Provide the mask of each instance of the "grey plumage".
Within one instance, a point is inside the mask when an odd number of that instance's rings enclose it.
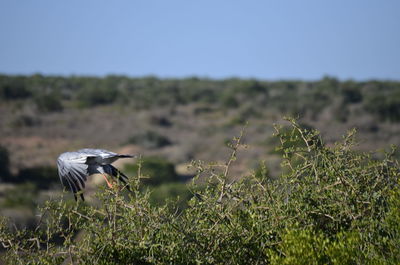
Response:
[[[76,201],[78,193],[84,201],[84,197],[81,191],[85,188],[85,183],[88,176],[96,173],[105,174],[115,177],[125,184],[129,191],[129,187],[127,183],[128,177],[110,164],[121,158],[132,158],[132,155],[123,155],[100,149],[82,149],[74,152],[65,152],[60,155],[57,160],[58,171],[61,183],[72,191]]]

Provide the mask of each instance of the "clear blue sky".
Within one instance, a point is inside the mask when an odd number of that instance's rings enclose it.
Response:
[[[341,79],[389,79],[400,80],[400,0],[337,0],[333,1],[313,0],[240,0],[203,0],[199,1],[181,0],[73,0],[65,1],[43,0],[0,0],[0,73],[21,74],[103,75],[112,74],[122,74],[132,76],[155,75],[161,77],[180,77],[195,76],[215,78],[238,77],[252,77],[264,79],[318,79],[325,75],[335,76]]]

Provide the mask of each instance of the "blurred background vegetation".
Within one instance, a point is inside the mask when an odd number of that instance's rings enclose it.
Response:
[[[282,152],[274,148],[280,144],[277,138],[272,138],[274,123],[281,123],[284,115],[298,117],[303,128],[320,130],[328,146],[338,140],[348,129],[357,128],[360,141],[356,147],[359,151],[388,149],[391,144],[398,144],[400,140],[400,82],[371,80],[361,82],[350,80],[343,81],[328,76],[316,81],[288,80],[271,81],[233,78],[220,80],[194,77],[179,79],[163,79],[152,76],[134,78],[123,76],[92,77],[88,76],[44,76],[39,74],[24,76],[2,74],[0,78],[0,180],[0,209],[2,215],[10,216],[20,225],[29,225],[35,218],[36,207],[49,198],[60,197],[61,188],[55,166],[55,160],[60,153],[85,147],[105,148],[116,151],[143,155],[143,174],[148,176],[143,182],[143,190],[151,189],[150,201],[154,205],[161,205],[169,198],[179,198],[180,207],[184,209],[186,201],[192,196],[185,184],[195,173],[190,167],[191,161],[204,160],[219,163],[227,158],[227,142],[248,123],[244,139],[249,148],[241,154],[232,170],[232,179],[239,179],[253,172],[259,175],[279,176]],[[137,171],[136,161],[119,165],[127,175],[134,176]],[[297,145],[294,138],[289,144]],[[289,136],[291,129],[285,129]]]

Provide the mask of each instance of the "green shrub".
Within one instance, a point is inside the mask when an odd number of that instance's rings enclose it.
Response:
[[[144,185],[156,186],[164,183],[175,182],[181,181],[175,170],[175,165],[165,159],[158,157],[148,157],[143,159],[135,164],[126,165],[124,172],[127,172],[128,175],[137,175],[137,172],[140,166],[141,175],[145,177],[141,180]]]
[[[63,106],[61,101],[61,97],[56,93],[45,93],[47,94],[42,94],[35,97],[35,102],[40,112],[56,112],[61,111],[63,110]]]
[[[9,168],[10,164],[9,153],[7,149],[5,147],[1,146],[0,147],[0,179],[5,179],[9,177],[10,176],[10,172]]]
[[[172,200],[176,202],[176,207],[182,210],[187,207],[187,202],[192,196],[192,194],[185,183],[175,182],[177,183],[167,183],[157,186],[150,190],[150,195],[149,199],[151,204],[155,206],[162,206],[166,204],[168,200]]]
[[[108,104],[112,103],[117,99],[118,93],[117,89],[114,87],[108,87],[106,83],[102,83],[103,86],[97,87],[97,85],[93,85],[93,86],[89,84],[85,87],[82,87],[79,93],[78,94],[78,99],[82,106],[86,106],[90,107],[99,105]]]
[[[4,197],[2,200],[1,206],[5,208],[20,207],[26,207],[32,209],[34,209],[37,205],[37,200],[36,202],[37,194],[37,187],[32,183],[22,183],[24,184],[19,184],[15,186],[11,191],[6,192]]]
[[[267,146],[270,146],[274,148],[270,153],[275,154],[283,155],[288,148],[306,148],[308,143],[310,145],[315,145],[315,147],[322,144],[321,139],[318,139],[319,134],[313,127],[307,124],[301,124],[294,126],[286,126],[282,127],[277,125],[275,128],[276,132],[272,137],[269,137],[266,141]],[[307,144],[304,139],[304,133],[303,136],[296,126],[301,126],[302,130],[306,134],[307,134],[309,138]]]
[[[361,239],[359,233],[349,232],[340,233],[333,237],[328,237],[322,233],[311,230],[307,228],[290,228],[281,235],[282,243],[275,251],[270,251],[271,264],[343,264],[381,264],[385,261],[376,256],[370,258],[363,248]]]
[[[59,182],[57,169],[53,167],[45,166],[38,166],[36,167],[24,168],[19,171],[17,175],[9,176],[5,181],[18,184],[19,183],[30,183],[34,185],[39,189],[47,189],[51,187],[55,183]]]
[[[345,104],[350,103],[358,103],[362,101],[363,97],[361,89],[361,87],[358,83],[351,81],[346,81],[348,82],[344,82],[340,85],[341,89],[341,93],[343,98],[343,101]]]
[[[342,141],[330,147],[318,144],[319,134],[314,130],[306,130],[290,119],[293,129],[287,135],[276,131],[281,142],[285,143],[288,137],[300,138],[304,144],[282,146],[282,164],[285,169],[280,177],[273,180],[266,174],[253,174],[236,181],[230,181],[230,168],[242,146],[242,136],[237,137],[230,146],[231,152],[230,159],[223,165],[198,161],[193,163],[197,168],[198,175],[190,188],[194,195],[189,201],[186,210],[177,211],[173,200],[163,206],[151,206],[149,191],[140,191],[146,161],[137,166],[137,174],[131,181],[133,193],[125,196],[118,188],[100,190],[97,195],[100,202],[97,207],[81,204],[69,204],[64,201],[49,201],[42,211],[43,215],[37,229],[10,232],[4,222],[0,227],[0,241],[7,250],[5,258],[9,264],[59,264],[63,263],[86,264],[334,264],[396,264],[400,261],[399,246],[400,201],[399,190],[399,164],[393,157],[392,152],[386,154],[382,160],[372,159],[370,153],[358,153],[352,150],[355,135],[351,131]],[[196,190],[200,175],[206,184],[204,189]],[[169,167],[157,167],[162,173]]]
[[[233,92],[226,93],[222,96],[221,100],[222,104],[225,108],[237,108],[239,106],[239,102],[236,98],[236,96],[234,92],[232,91]]]
[[[29,97],[33,94],[32,93],[27,86],[25,82],[25,78],[21,77],[9,77],[2,75],[0,75],[0,98],[7,100],[25,99]]]
[[[378,93],[369,95],[366,100],[365,107],[366,110],[384,120],[394,122],[400,122],[400,93],[399,89],[395,90],[394,89],[388,93],[381,93],[383,94]]]
[[[142,146],[146,148],[151,148],[149,149],[156,148],[161,148],[172,144],[172,142],[166,137],[154,131],[146,131],[146,132],[139,134],[133,136],[129,138],[127,142],[130,144],[134,144]]]

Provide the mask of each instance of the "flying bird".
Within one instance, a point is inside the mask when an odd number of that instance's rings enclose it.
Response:
[[[57,160],[58,171],[60,180],[64,187],[68,187],[73,193],[76,201],[78,193],[84,202],[84,197],[82,191],[85,187],[85,182],[88,176],[98,173],[102,175],[106,181],[108,186],[112,189],[112,185],[107,178],[106,175],[114,177],[121,181],[129,191],[128,177],[112,165],[110,164],[121,158],[132,158],[132,155],[124,155],[100,149],[83,149],[73,152],[65,152],[60,155]]]

